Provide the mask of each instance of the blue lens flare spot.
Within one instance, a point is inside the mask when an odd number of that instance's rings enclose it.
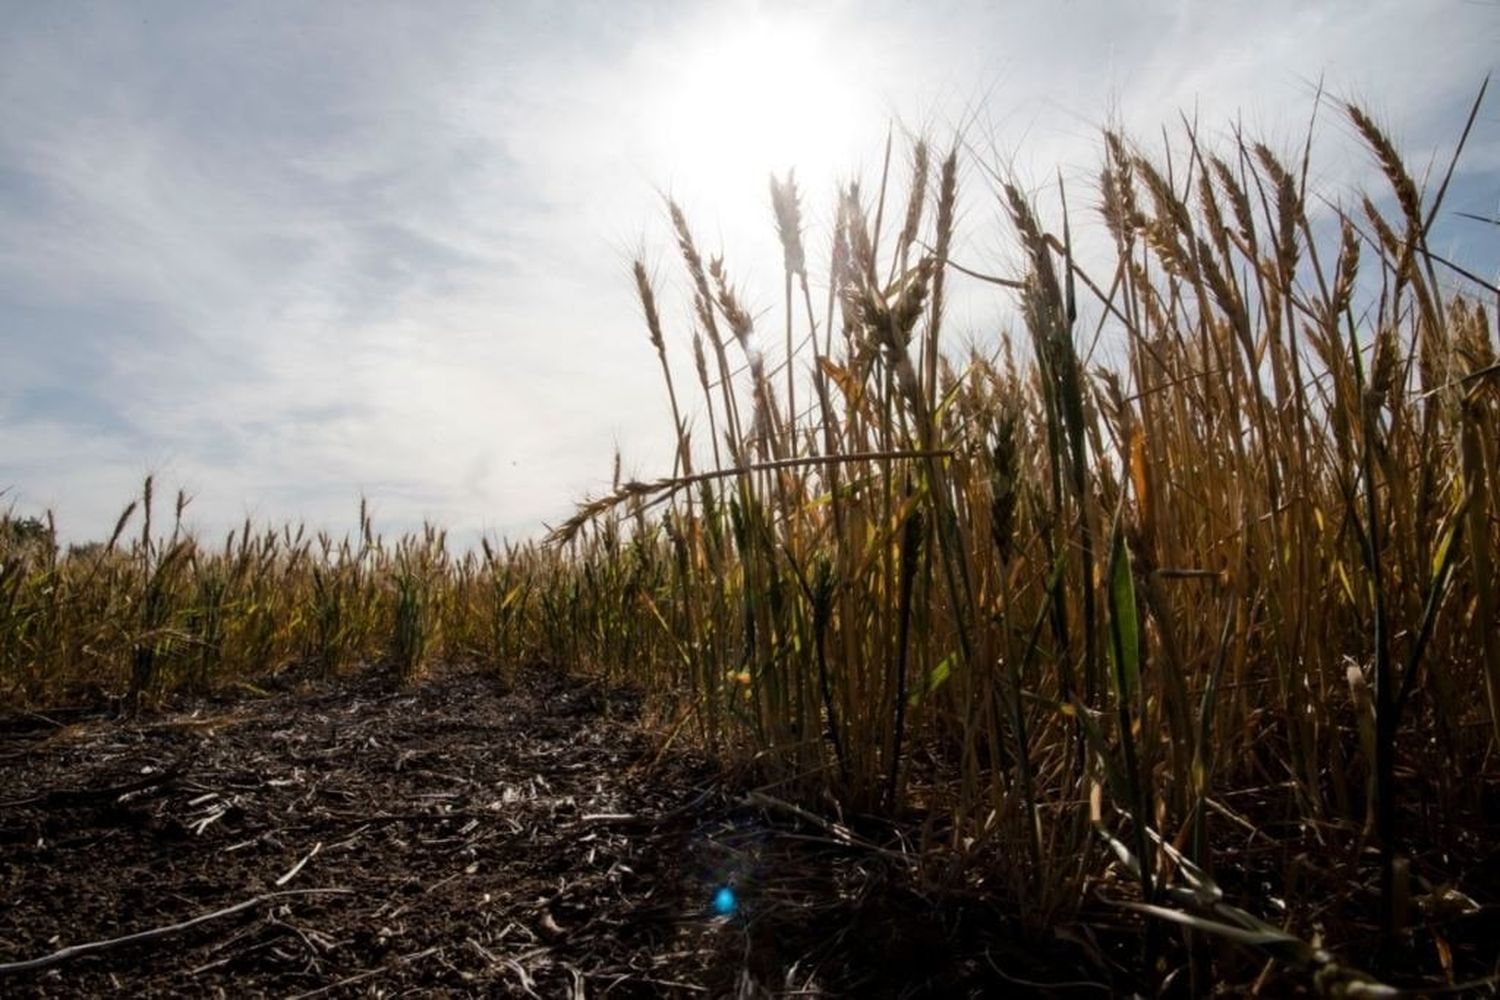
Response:
[[[716,914],[723,916],[731,915],[737,909],[737,898],[733,889],[726,886],[718,889],[713,898],[713,908]]]

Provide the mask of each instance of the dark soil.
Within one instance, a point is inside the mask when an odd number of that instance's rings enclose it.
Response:
[[[368,675],[334,685],[241,694],[123,721],[98,714],[0,717],[0,964],[43,958],[66,948],[154,930],[161,934],[72,956],[41,969],[0,972],[4,996],[157,995],[228,996],[853,996],[1109,995],[1098,974],[1072,973],[1085,949],[1023,942],[1002,913],[981,901],[940,898],[916,884],[898,838],[864,830],[857,836],[767,798],[734,794],[735,783],[688,754],[664,753],[637,726],[638,699],[539,669],[526,672],[513,690],[484,672],[456,669],[407,690]],[[175,925],[235,907],[187,928]]]

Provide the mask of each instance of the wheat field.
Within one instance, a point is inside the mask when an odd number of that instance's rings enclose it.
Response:
[[[806,245],[803,197],[790,177],[771,180],[771,215],[785,254],[780,308],[755,317],[723,260],[705,255],[684,212],[669,205],[693,357],[672,357],[671,311],[644,260],[633,266],[647,340],[660,365],[678,445],[672,469],[585,501],[543,541],[457,551],[438,527],[394,540],[379,536],[363,508],[349,538],[246,525],[221,540],[192,537],[149,481],[104,542],[61,548],[49,519],[0,520],[0,696],[16,708],[115,697],[125,709],[306,664],[325,676],[377,662],[414,681],[436,660],[546,664],[644,688],[664,746],[702,746],[784,800],[836,815],[896,818],[933,880],[999,893],[1036,926],[1068,925],[1109,904],[1140,927],[1147,966],[1185,968],[1195,993],[1215,982],[1252,983],[1270,961],[1325,995],[1385,995],[1377,980],[1440,982],[1493,974],[1493,944],[1465,942],[1466,917],[1494,904],[1500,734],[1500,389],[1494,284],[1428,246],[1452,166],[1418,183],[1393,142],[1360,106],[1337,108],[1377,163],[1387,186],[1351,199],[1309,189],[1306,149],[1290,157],[1246,136],[1215,147],[1188,125],[1161,151],[1106,131],[1095,186],[1039,199],[964,147],[890,149],[879,186],[842,190],[828,247]],[[980,276],[952,261],[959,179],[968,173],[1010,223],[1016,272]],[[976,282],[1013,305],[1019,322],[990,350],[957,351],[944,334],[953,283]],[[1074,248],[1088,238],[1113,254],[1085,268]]]

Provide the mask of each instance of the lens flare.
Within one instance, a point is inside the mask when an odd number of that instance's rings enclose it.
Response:
[[[716,914],[723,916],[733,915],[737,907],[737,900],[735,892],[732,888],[726,886],[718,889],[713,898],[713,908]]]

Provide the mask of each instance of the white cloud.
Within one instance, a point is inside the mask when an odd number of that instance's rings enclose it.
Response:
[[[689,385],[686,308],[657,190],[682,199],[707,252],[722,249],[756,307],[778,303],[780,262],[764,186],[767,172],[796,165],[807,203],[812,260],[822,259],[833,181],[860,169],[872,186],[888,115],[947,139],[954,124],[977,117],[971,137],[1040,190],[1063,168],[1075,206],[1088,203],[1101,125],[1115,120],[1149,138],[1194,107],[1211,135],[1235,117],[1285,151],[1297,148],[1320,76],[1331,94],[1367,100],[1419,164],[1446,148],[1500,38],[1493,12],[1469,3],[1291,3],[991,4],[634,4],[465,4],[298,8],[41,6],[21,10],[0,46],[0,346],[0,481],[22,505],[52,505],[75,535],[105,532],[147,468],[196,491],[195,518],[216,530],[244,514],[348,527],[361,489],[394,528],[433,517],[462,535],[485,527],[522,536],[564,516],[579,492],[604,486],[616,443],[643,473],[659,473],[671,454],[669,416],[626,272],[627,257],[642,245],[664,279],[670,348]],[[1004,266],[998,212],[982,176],[966,171],[964,253],[981,268]],[[1375,176],[1345,127],[1331,120],[1319,135],[1316,179],[1338,193]],[[992,329],[1003,306],[987,288],[955,286],[954,332]],[[1492,113],[1474,136],[1466,163],[1494,181],[1500,148]]]

